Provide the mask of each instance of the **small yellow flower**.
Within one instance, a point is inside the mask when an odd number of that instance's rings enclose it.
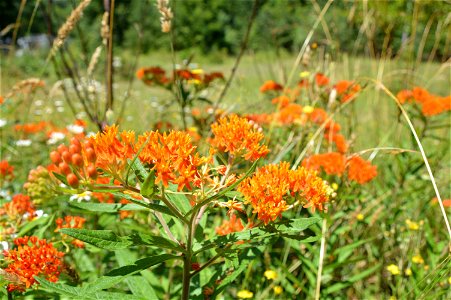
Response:
[[[249,299],[253,297],[253,293],[247,290],[242,290],[237,293],[237,297],[241,299]]]
[[[412,270],[409,268],[405,270],[405,275],[407,276],[411,276],[412,274]]]
[[[362,221],[364,219],[364,215],[360,213],[359,213],[356,218],[358,219],[356,220]]]
[[[419,228],[419,224],[410,220],[411,219],[406,219],[405,224],[406,222],[406,224],[410,230],[418,230]]]
[[[391,300],[397,300],[396,296],[392,296],[388,299]]]
[[[197,79],[192,79],[188,80],[189,85],[190,84],[199,85],[201,84],[201,81]]]
[[[333,190],[337,191],[339,186],[338,185],[337,183],[332,183],[331,186],[333,189]]]
[[[304,113],[309,114],[313,112],[314,111],[314,107],[310,106],[305,106],[304,108],[303,106],[303,111]]]
[[[304,72],[300,72],[299,76],[302,78],[305,78],[309,76],[310,74],[310,72],[306,71],[302,71]]]
[[[421,255],[416,255],[412,257],[412,262],[416,264],[424,264],[424,260]]]
[[[392,264],[388,266],[387,267],[386,269],[393,275],[399,275],[400,273],[399,267],[396,265]]]
[[[274,286],[273,289],[274,293],[277,295],[281,294],[283,292],[283,288],[280,286]]]
[[[264,272],[264,276],[269,280],[273,279],[273,280],[277,278],[277,273],[275,271],[271,270],[267,270]]]
[[[429,265],[424,265],[424,269],[425,271],[429,270]]]
[[[313,43],[312,43],[311,47],[312,49],[316,49],[318,46],[319,45],[315,42]]]
[[[195,69],[191,70],[191,73],[194,74],[203,74],[204,72],[204,70],[202,69]]]
[[[448,278],[448,282],[451,286],[451,277]]]

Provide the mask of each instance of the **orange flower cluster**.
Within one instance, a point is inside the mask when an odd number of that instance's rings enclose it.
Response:
[[[154,84],[161,85],[167,87],[175,82],[175,79],[183,80],[187,81],[190,80],[194,80],[200,85],[205,88],[207,86],[213,81],[217,79],[224,79],[223,74],[219,72],[205,73],[197,73],[191,70],[187,69],[176,70],[172,78],[167,78],[165,70],[157,66],[154,67],[140,68],[136,73],[137,78],[143,81],[145,84],[150,85]]]
[[[0,162],[0,182],[1,184],[2,180],[10,180],[15,177],[14,176],[13,171],[14,171],[14,167],[10,165],[8,161],[7,160],[3,160],[1,161]]]
[[[40,132],[42,132],[46,127],[48,125],[47,122],[43,121],[36,123],[21,124],[15,125],[14,129],[17,131],[21,131],[28,134],[34,134]]]
[[[229,234],[235,232],[239,232],[243,230],[244,228],[240,218],[237,217],[236,214],[231,214],[229,222],[228,220],[223,220],[222,224],[218,227],[216,229],[216,233],[221,236]]]
[[[44,276],[48,281],[55,282],[57,281],[63,267],[63,263],[62,259],[65,253],[60,252],[44,239],[41,240],[34,236],[30,237],[25,236],[25,237],[15,239],[14,243],[18,246],[17,250],[4,251],[5,261],[9,262],[9,266],[4,270],[11,275],[18,278],[21,282],[15,282],[8,285],[8,291],[23,291],[37,282],[34,277],[37,276]]]
[[[34,218],[36,209],[31,200],[29,196],[21,194],[18,194],[13,197],[12,201],[4,204],[0,209],[0,215],[6,214],[11,219],[21,218],[25,215],[27,216],[28,220],[32,220]]]
[[[127,162],[127,159],[132,159],[135,154],[135,133],[132,131],[123,131],[118,135],[118,127],[114,125],[112,126],[106,126],[103,132],[100,132],[88,139],[92,146],[97,159],[96,162],[96,166],[111,174],[116,175],[123,170]]]
[[[211,126],[214,137],[210,140],[210,144],[221,151],[226,152],[234,156],[243,156],[245,160],[255,161],[257,159],[265,156],[269,153],[269,149],[264,145],[260,145],[260,142],[264,139],[264,135],[258,130],[254,124],[246,119],[233,114],[229,116],[221,118]]]
[[[364,160],[364,159],[357,155],[358,156],[353,156],[348,159],[348,178],[359,183],[359,184],[363,184],[371,180],[377,176],[377,167],[372,165],[369,161]]]
[[[64,219],[60,218],[56,219],[55,224],[56,222],[57,228],[54,232],[58,232],[60,228],[82,228],[86,220],[85,218],[77,216],[66,216]],[[85,247],[84,246],[84,242],[76,239],[74,239],[71,243],[76,247],[81,248]],[[64,238],[67,235],[63,235]]]
[[[317,73],[315,76],[315,81],[316,83],[319,87],[328,85],[330,80],[329,79],[329,78],[325,76],[325,75],[321,73]]]
[[[354,82],[355,81],[349,81],[343,80],[341,81],[340,81],[335,84],[335,88],[337,92],[338,95],[341,96],[341,102],[346,102],[353,99],[356,93],[358,93],[361,89],[360,85]]]
[[[152,170],[156,170],[156,183],[162,182],[164,186],[168,186],[169,182],[177,184],[179,191],[186,187],[191,190],[192,183],[198,174],[198,167],[206,161],[205,158],[201,158],[196,152],[196,147],[192,145],[189,133],[178,131],[172,131],[168,134],[161,134],[157,132],[147,132],[138,137],[138,141],[136,145],[136,149],[142,149],[138,156],[143,163],[150,165]]]
[[[377,167],[370,164],[370,162],[365,160],[358,155],[354,155],[347,158],[342,153],[333,152],[321,154],[311,156],[303,161],[302,165],[307,168],[318,171],[322,168],[327,175],[336,175],[341,176],[348,169],[348,178],[361,184],[363,184],[373,179],[377,174]]]
[[[277,121],[281,124],[286,125],[293,124],[296,120],[300,120],[303,113],[303,109],[301,105],[294,103],[290,103],[285,106],[279,110],[279,111],[276,115]]]
[[[91,143],[88,141],[81,143],[79,139],[72,137],[69,147],[63,144],[59,145],[56,151],[52,151],[50,154],[50,158],[57,168],[57,172],[66,175],[66,179],[69,185],[73,187],[78,187],[80,178],[89,179],[94,179],[97,177],[96,160],[96,153]]]
[[[344,155],[340,153],[334,152],[329,153],[321,154],[311,156],[303,161],[302,165],[307,168],[312,170],[318,171],[322,168],[326,174],[332,175],[336,175],[341,176],[345,170],[346,164],[346,159]]]
[[[136,77],[141,80],[146,84],[148,85],[152,85],[154,83],[162,85],[166,85],[170,82],[170,78],[166,77],[165,70],[157,66],[153,67],[141,68],[136,72]]]
[[[290,170],[287,161],[276,165],[268,165],[258,169],[252,177],[247,178],[240,183],[238,190],[244,195],[246,202],[251,203],[254,209],[253,212],[258,214],[258,218],[266,224],[277,219],[282,213],[289,208],[288,201],[288,197],[292,197],[304,204],[304,207],[310,207],[322,210],[325,202],[329,200],[329,189],[322,179],[316,176],[316,172],[302,167],[295,170]]]
[[[260,92],[263,93],[265,93],[269,91],[279,91],[283,90],[283,86],[280,84],[272,80],[269,80],[265,82],[264,83],[260,88]]]
[[[443,97],[430,93],[426,89],[419,87],[414,87],[413,90],[402,90],[397,94],[397,98],[401,104],[415,102],[421,106],[421,111],[424,116],[432,116],[440,114],[447,111],[451,111],[451,96],[447,96]]]

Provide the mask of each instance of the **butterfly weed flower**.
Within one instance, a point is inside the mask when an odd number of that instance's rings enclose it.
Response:
[[[349,81],[344,80],[337,82],[334,86],[337,92],[337,93],[341,98],[341,102],[343,103],[352,100],[353,98],[361,89],[360,85],[354,82],[355,81]]]
[[[254,209],[252,213],[256,213],[258,218],[266,224],[277,219],[282,213],[290,208],[289,201],[296,200],[296,205],[301,203],[306,207],[323,210],[325,204],[329,199],[330,189],[322,179],[316,176],[316,172],[302,167],[295,170],[290,170],[288,162],[283,162],[276,165],[268,165],[258,169],[253,176],[249,177],[242,181],[238,187],[238,191],[244,195],[245,202],[251,204]]]
[[[261,93],[265,93],[269,91],[279,91],[283,90],[283,86],[280,84],[272,80],[267,80],[269,81],[265,81],[263,85],[260,87],[260,91]]]
[[[29,196],[21,194],[18,194],[13,197],[11,202],[8,202],[3,205],[3,207],[0,207],[0,215],[6,215],[12,220],[25,218],[26,219],[31,220],[34,218],[36,210],[34,205],[31,200]]]
[[[136,145],[136,149],[142,149],[138,156],[142,162],[149,165],[151,169],[156,171],[156,177],[155,184],[162,182],[165,187],[172,183],[177,185],[180,192],[184,187],[191,189],[193,182],[198,175],[198,169],[207,159],[200,157],[191,141],[191,137],[188,133],[180,131],[172,131],[169,133],[147,132],[138,137],[138,141]]]
[[[304,167],[318,171],[322,168],[326,174],[331,175],[336,175],[340,176],[344,173],[346,165],[346,159],[344,155],[340,153],[336,152],[331,152],[329,153],[313,155],[303,161],[303,165]]]
[[[212,146],[220,151],[228,153],[236,157],[241,156],[246,160],[254,161],[269,154],[269,149],[264,145],[260,144],[264,137],[264,136],[253,122],[249,121],[245,118],[240,117],[234,114],[230,115],[230,116],[221,118],[211,126],[214,137],[209,141]]]
[[[18,278],[21,281],[8,284],[8,291],[19,291],[23,292],[26,289],[37,283],[35,276],[42,277],[49,281],[54,282],[58,281],[59,276],[63,268],[63,260],[64,253],[57,250],[52,244],[43,239],[41,240],[34,236],[30,237],[27,236],[14,239],[14,243],[17,247],[17,249],[4,251],[4,258],[8,265],[4,270],[8,273]]]
[[[235,232],[239,232],[243,230],[244,228],[240,218],[237,217],[236,214],[231,214],[230,219],[231,220],[223,220],[222,224],[220,226],[216,228],[216,233],[221,236],[229,234]]]
[[[348,159],[348,178],[361,184],[367,183],[377,176],[377,167],[372,165],[369,161],[364,160],[364,159],[357,155],[358,156],[353,156]]]
[[[108,173],[115,176],[119,176],[124,169],[127,163],[127,159],[132,159],[135,154],[135,133],[132,131],[122,131],[119,135],[117,125],[107,126],[104,130],[89,138],[89,142],[92,146],[96,160],[96,166],[104,170]]]
[[[8,161],[7,160],[3,160],[1,161],[0,162],[0,185],[3,181],[4,180],[10,180],[14,178],[14,167],[10,165]]]

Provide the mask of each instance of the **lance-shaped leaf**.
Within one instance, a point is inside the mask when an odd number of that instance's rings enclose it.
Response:
[[[108,250],[118,250],[140,245],[157,247],[182,252],[186,250],[176,243],[163,237],[139,233],[127,236],[118,236],[113,232],[109,230],[93,230],[69,228],[62,228],[60,232],[97,247]]]

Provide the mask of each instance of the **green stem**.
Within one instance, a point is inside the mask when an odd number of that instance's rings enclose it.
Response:
[[[184,264],[183,267],[183,281],[182,296],[182,300],[188,300],[189,298],[190,287],[191,273],[190,274],[192,263],[192,243],[196,225],[195,221],[197,217],[197,210],[190,219],[189,224],[187,224],[187,235],[186,252],[183,259]]]

